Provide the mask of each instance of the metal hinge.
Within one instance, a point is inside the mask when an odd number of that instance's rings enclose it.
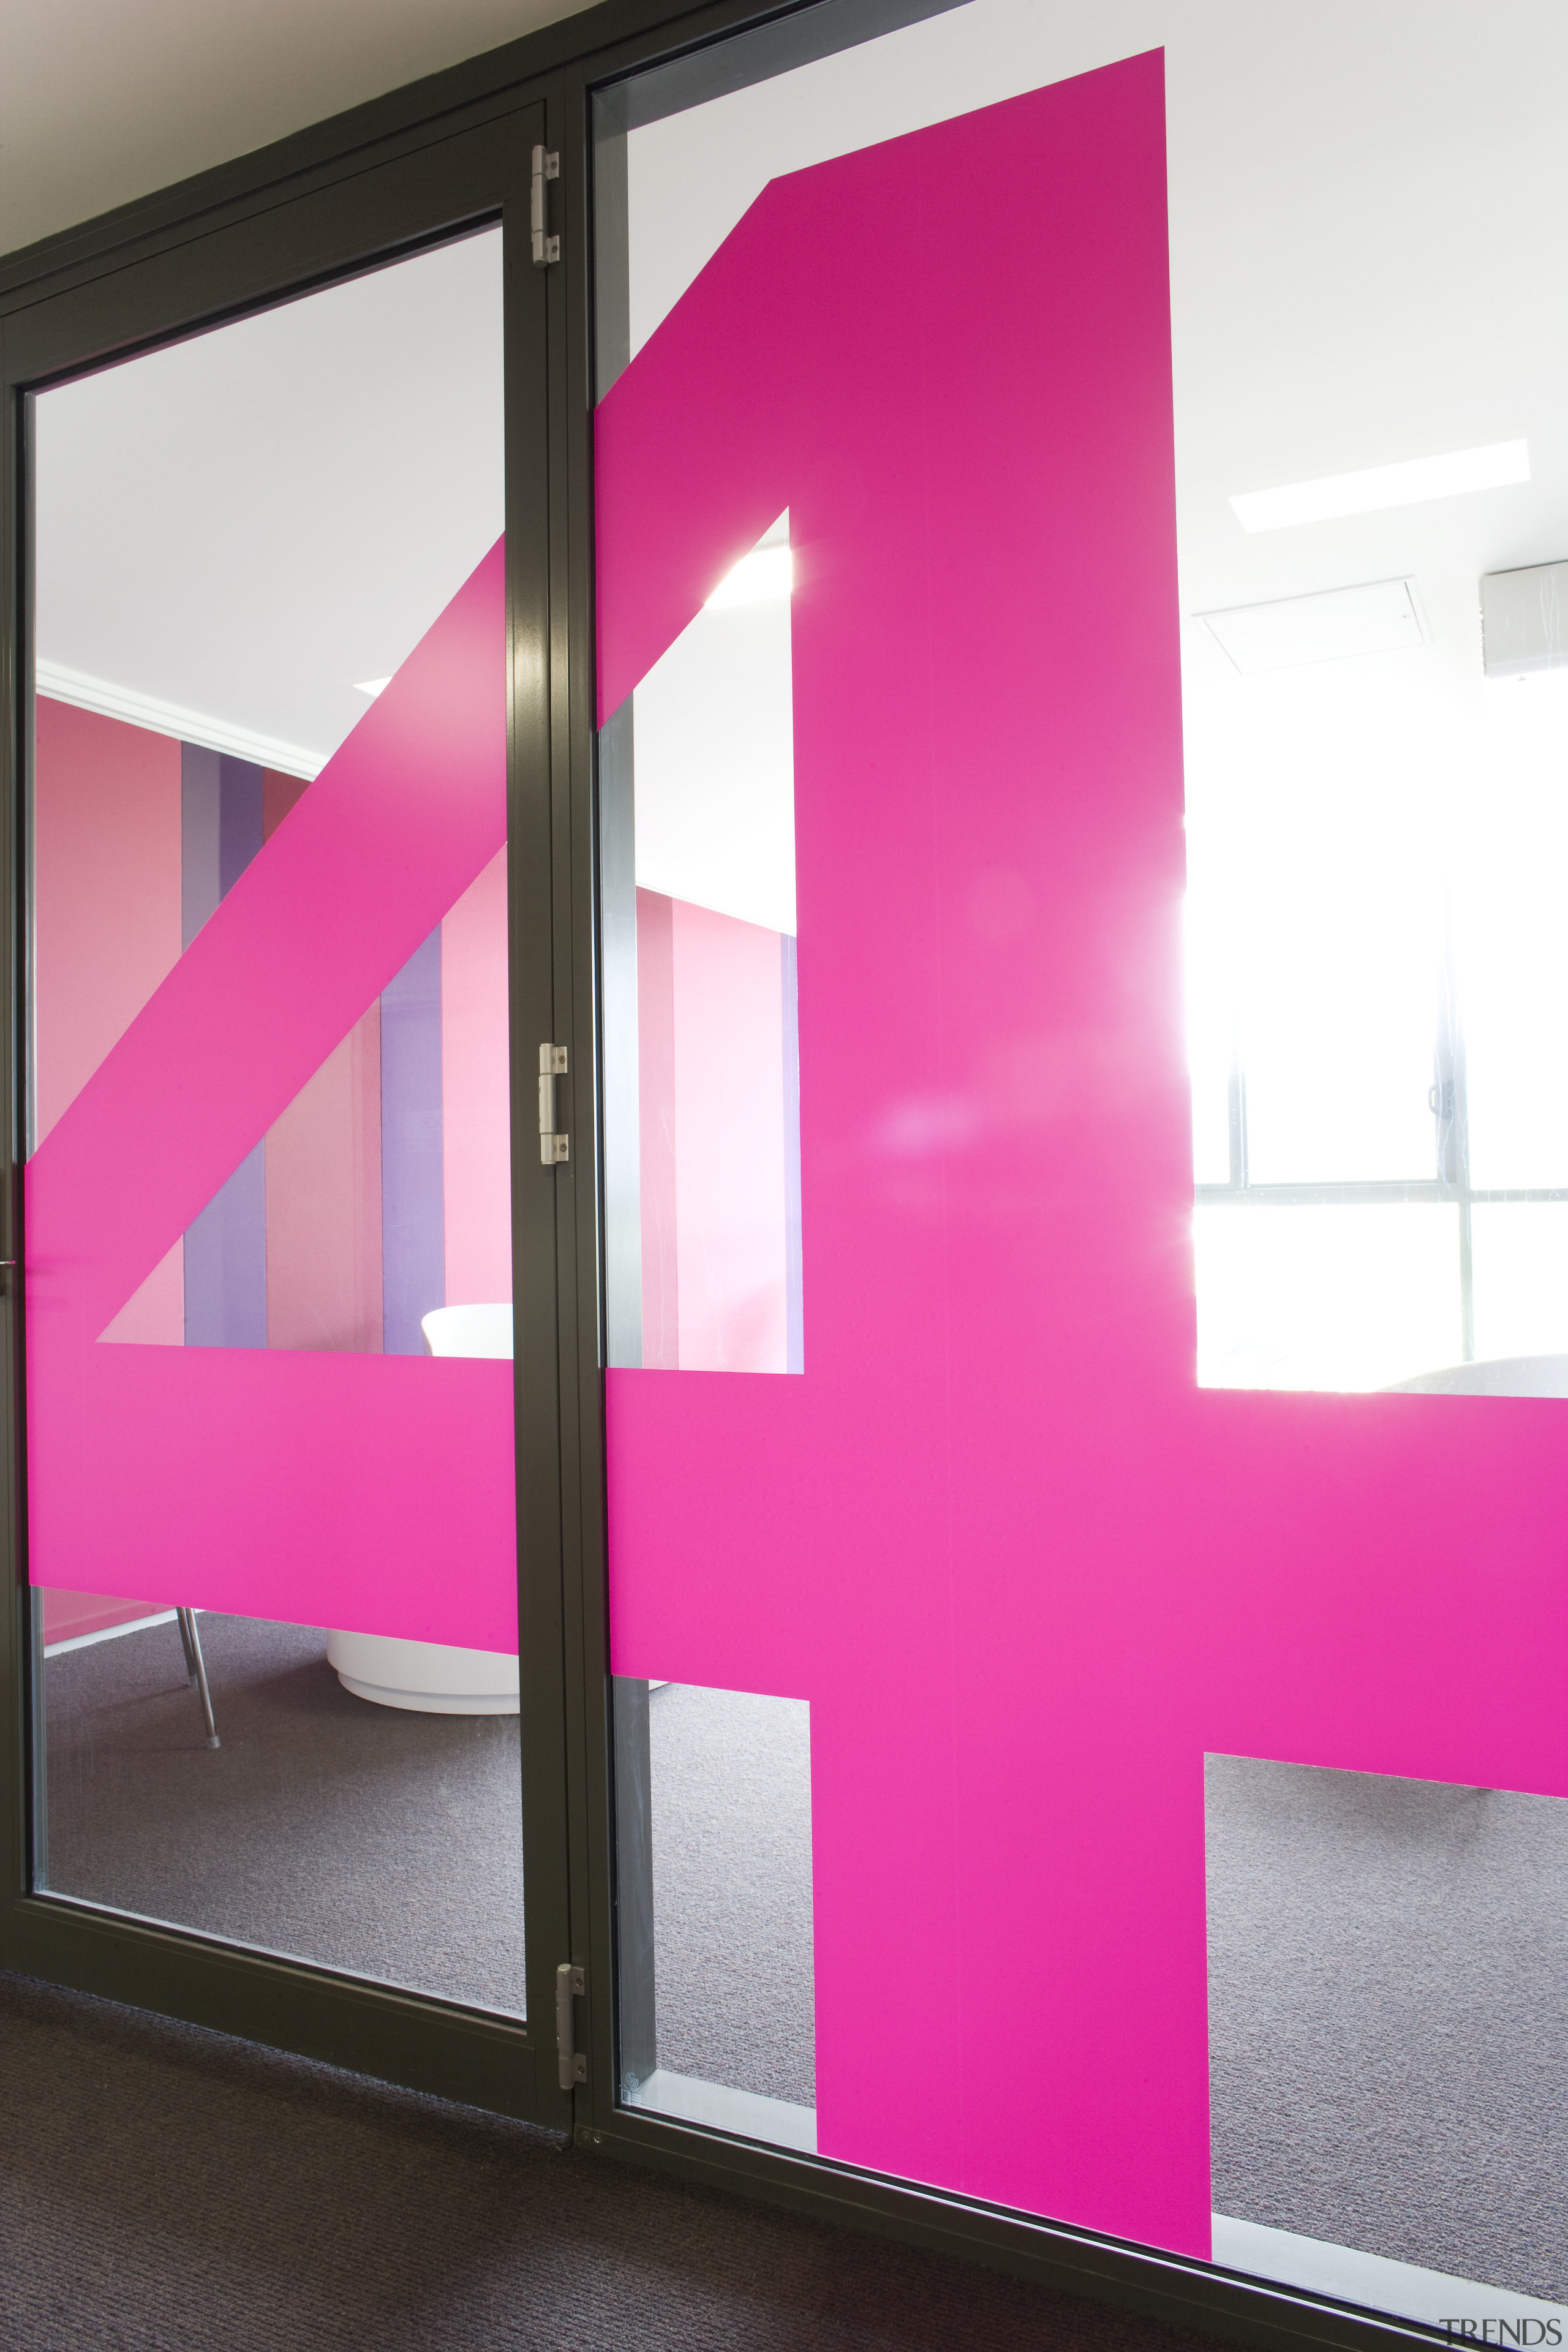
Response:
[[[545,182],[559,179],[560,159],[558,151],[547,151],[542,143],[532,147],[531,191],[531,223],[532,259],[536,267],[543,268],[559,261],[561,243],[560,235],[546,235]]]
[[[568,1073],[568,1048],[545,1042],[539,1047],[539,1125],[542,1163],[550,1166],[569,1160],[569,1139],[567,1132],[558,1127],[556,1103],[556,1078]]]
[[[585,1968],[569,1963],[559,1964],[556,1972],[556,2029],[559,2085],[563,2091],[570,2091],[574,2084],[587,2081],[587,2057],[574,2049],[574,2000],[585,1994]]]

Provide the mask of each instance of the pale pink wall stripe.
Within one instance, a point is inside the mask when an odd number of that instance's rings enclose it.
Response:
[[[37,751],[34,865],[37,1139],[42,1140],[175,963],[181,952],[181,752],[175,740],[40,696],[36,702]]]
[[[672,902],[672,940],[679,1333],[680,1368],[753,1373],[784,1372],[787,1368],[784,1199],[782,976],[779,933],[677,899]]]
[[[639,888],[636,895],[638,1044],[639,1179],[643,1366],[675,1369],[679,1360],[675,1015],[673,954],[673,902],[668,896]]]
[[[512,1297],[508,985],[508,893],[506,852],[501,849],[443,920],[441,948],[442,1093],[446,1304],[509,1303]]]
[[[266,1138],[267,1336],[268,1348],[379,1350],[383,1324],[380,1044],[379,1004],[371,1008],[273,1124]]]
[[[44,1640],[47,1644],[102,1632],[163,1612],[174,1604],[161,1601],[121,1599],[110,1596],[50,1589],[44,1592]]]
[[[101,1336],[105,1343],[184,1345],[184,1237],[176,1242],[114,1318],[107,1324]]]

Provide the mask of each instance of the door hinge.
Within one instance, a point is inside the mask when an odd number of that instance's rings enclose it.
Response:
[[[545,1042],[539,1047],[539,1129],[542,1164],[551,1166],[569,1160],[569,1139],[567,1132],[558,1126],[556,1101],[556,1078],[568,1073],[568,1048]]]
[[[585,1968],[566,1962],[559,1965],[556,1971],[556,2029],[559,2085],[563,2091],[570,2091],[574,2084],[587,2081],[587,2056],[574,2049],[574,2000],[585,1994]]]
[[[559,235],[546,235],[546,206],[545,182],[559,179],[560,159],[558,151],[547,151],[542,143],[532,147],[531,190],[531,223],[532,260],[536,267],[543,268],[559,261],[561,243]]]

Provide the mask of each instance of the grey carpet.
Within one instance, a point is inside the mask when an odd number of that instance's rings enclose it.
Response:
[[[8,2352],[1199,2352],[1205,2339],[934,2257],[918,2255],[572,2150],[541,2132],[16,1979],[0,1975],[0,2338]]]
[[[812,1927],[809,1710],[805,1702],[668,1685],[649,1695],[658,2063],[681,2074],[809,2106],[816,2105]]]
[[[322,1632],[206,1613],[198,1620],[222,1747],[210,1752],[174,1622],[58,1654],[46,1662],[49,1885],[60,1892],[488,2008],[521,2013],[524,2000],[518,1718],[426,1715],[382,1707],[349,1695],[327,1663]]]
[[[1568,2289],[1568,1802],[1215,1758],[1207,1770],[1214,2203],[1231,2215],[1559,2300]],[[516,1721],[406,1716],[352,1699],[326,1666],[321,1635],[204,1617],[225,1748],[208,1756],[172,1625],[49,1661],[52,1882],[64,1890],[495,2007],[515,2007],[521,1976]],[[808,1710],[803,1704],[669,1685],[650,1698],[659,2063],[676,2072],[813,2105]]]
[[[1568,1801],[1262,1762],[1215,1758],[1207,1767],[1214,2204],[1228,2214],[1555,2300],[1568,2297]]]

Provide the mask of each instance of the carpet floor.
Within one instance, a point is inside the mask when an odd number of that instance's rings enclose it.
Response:
[[[1568,2292],[1568,1801],[1241,1759],[1213,1758],[1207,1770],[1213,2193],[1218,2211],[1562,2303]]]
[[[198,1622],[222,1748],[212,1752],[173,1622],[58,1654],[45,1662],[49,1885],[55,1891],[482,2007],[521,2014],[524,1998],[518,1718],[422,1714],[376,1706],[348,1694],[326,1661],[326,1634],[317,1630],[204,1612]]]
[[[810,2107],[816,2105],[811,1866],[809,1708],[804,1702],[667,1684],[650,1693],[657,2037],[659,2063],[674,2072]]]
[[[1568,2288],[1568,1802],[1217,1757],[1206,1770],[1214,2205],[1229,2215],[1560,2301]],[[516,2009],[522,1982],[516,1720],[409,1716],[354,1700],[335,1682],[319,1633],[207,1616],[202,1620],[224,1749],[206,1752],[173,1625],[49,1660],[50,1882],[63,1891],[500,2009]],[[807,2105],[815,2103],[811,1953],[809,1711],[803,1703],[668,1685],[650,1695],[658,2059],[669,2070]]]
[[[916,2254],[576,2151],[543,2132],[0,1974],[0,2340],[9,2352],[1201,2352],[1207,2339],[935,2257]]]

